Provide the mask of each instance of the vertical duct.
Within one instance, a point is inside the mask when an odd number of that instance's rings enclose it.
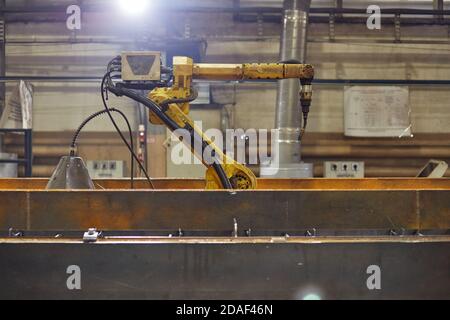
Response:
[[[279,165],[296,163],[300,163],[300,143],[298,140],[301,124],[301,114],[299,106],[299,96],[300,84],[297,79],[286,79],[278,82],[275,128],[279,130]],[[304,64],[306,57],[308,15],[310,4],[310,0],[284,0],[284,13],[280,49],[280,61],[297,60]]]
[[[301,112],[299,104],[299,98],[300,84],[298,79],[287,79],[278,81],[275,128],[276,132],[275,140],[272,144],[277,143],[277,148],[272,160],[270,167],[261,167],[261,176],[268,176],[290,178],[312,177],[312,164],[301,163],[300,148],[300,141],[298,141],[301,125]],[[294,60],[304,63],[306,59],[307,36],[308,22],[308,15],[310,7],[310,0],[284,0],[283,7],[282,33],[280,47],[280,60],[285,61]]]

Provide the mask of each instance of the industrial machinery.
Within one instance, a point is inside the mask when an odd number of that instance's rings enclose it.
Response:
[[[165,68],[160,66],[160,52],[126,52],[110,61],[104,80],[104,88],[118,96],[126,96],[146,106],[150,111],[150,121],[155,124],[164,124],[172,131],[182,129],[189,133],[190,138],[182,140],[191,150],[208,168],[206,174],[206,189],[256,189],[256,179],[253,173],[243,165],[238,163],[223,153],[194,123],[189,117],[189,102],[196,99],[196,92],[192,83],[193,79],[212,80],[232,80],[289,79],[294,78],[299,79],[301,86],[299,94],[303,117],[303,129],[301,136],[305,129],[312,96],[312,89],[311,85],[314,75],[314,70],[311,65],[298,63],[297,61],[289,61],[278,63],[219,64],[197,64],[187,57],[173,57],[173,69]],[[135,88],[152,89],[147,97],[143,96],[134,91]],[[211,159],[204,159],[205,149],[211,155]],[[118,83],[114,82],[116,77],[121,77],[123,81]],[[202,148],[194,148],[197,143]]]
[[[258,179],[257,189],[249,191],[204,190],[204,179],[153,179],[156,190],[149,189],[146,180],[135,180],[135,190],[123,179],[94,179],[97,190],[44,190],[48,179],[0,179],[0,299],[118,299],[302,299],[313,296],[320,299],[448,299],[450,295],[450,180],[421,178],[403,179],[341,179]],[[75,270],[80,270],[79,286],[72,282]],[[379,286],[374,279],[375,271],[380,278]]]
[[[190,141],[183,141],[190,147],[196,142],[202,142],[201,152],[211,147],[214,162],[204,162],[208,167],[205,179],[151,179],[153,189],[149,189],[146,179],[136,179],[132,189],[124,179],[96,179],[89,181],[97,189],[71,190],[58,183],[59,189],[44,189],[49,179],[0,179],[0,299],[111,299],[126,298],[137,299],[359,299],[448,299],[450,295],[450,179],[415,178],[411,179],[272,179],[256,178],[246,167],[228,158],[196,127],[188,116],[190,101],[196,97],[191,83],[194,78],[226,80],[298,78],[301,83],[300,102],[306,119],[311,99],[312,67],[292,61],[276,64],[194,64],[190,58],[179,57],[174,59],[173,69],[161,67],[158,53],[128,53],[111,61],[102,84],[102,96],[105,103],[108,92],[133,99],[149,108],[151,122],[166,125],[170,130],[185,129],[190,133]],[[65,177],[81,171],[78,159],[71,154],[65,161],[74,161],[75,167],[63,162],[61,169]],[[138,94],[141,89],[151,90],[148,97]],[[106,105],[105,112],[116,111]],[[195,148],[191,151],[201,156]]]

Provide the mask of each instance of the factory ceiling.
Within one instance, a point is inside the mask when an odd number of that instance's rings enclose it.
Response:
[[[18,10],[26,9],[27,11],[48,9],[62,7],[77,3],[85,7],[98,9],[110,7],[112,1],[108,0],[80,0],[76,1],[70,0],[6,0],[6,10]],[[201,8],[232,8],[236,4],[236,0],[188,0],[174,0],[169,2],[171,7],[182,8],[188,8],[192,7]],[[370,4],[377,4],[384,7],[395,8],[424,9],[433,9],[434,0],[402,1],[380,0],[370,1]],[[242,8],[252,7],[270,7],[281,8],[282,4],[282,0],[241,0],[237,1]],[[353,0],[344,0],[344,7],[349,8],[366,8],[369,1]],[[329,7],[336,7],[336,0],[312,0],[312,8]],[[450,1],[443,1],[447,10],[450,5]],[[166,4],[168,2],[155,0],[158,2]]]

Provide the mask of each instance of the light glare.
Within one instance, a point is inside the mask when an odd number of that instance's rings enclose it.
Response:
[[[148,6],[150,0],[118,0],[119,8],[121,11],[128,15],[136,15],[141,14],[145,11]]]
[[[303,299],[304,300],[321,300],[321,298],[318,294],[312,293],[305,295]]]

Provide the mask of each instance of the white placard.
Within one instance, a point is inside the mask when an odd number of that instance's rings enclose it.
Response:
[[[16,163],[0,163],[0,178],[17,178],[18,174],[18,169],[17,171],[18,164]],[[7,160],[17,160],[17,154],[5,153],[0,152],[0,159]]]
[[[24,81],[20,81],[18,85],[14,89],[12,93],[7,102],[0,121],[0,128],[25,129],[32,129],[32,116],[33,94],[33,88],[31,84]]]
[[[344,99],[344,107],[345,135],[356,137],[407,137],[411,136],[411,127],[409,97],[409,87],[377,86],[352,86],[345,88]]]

